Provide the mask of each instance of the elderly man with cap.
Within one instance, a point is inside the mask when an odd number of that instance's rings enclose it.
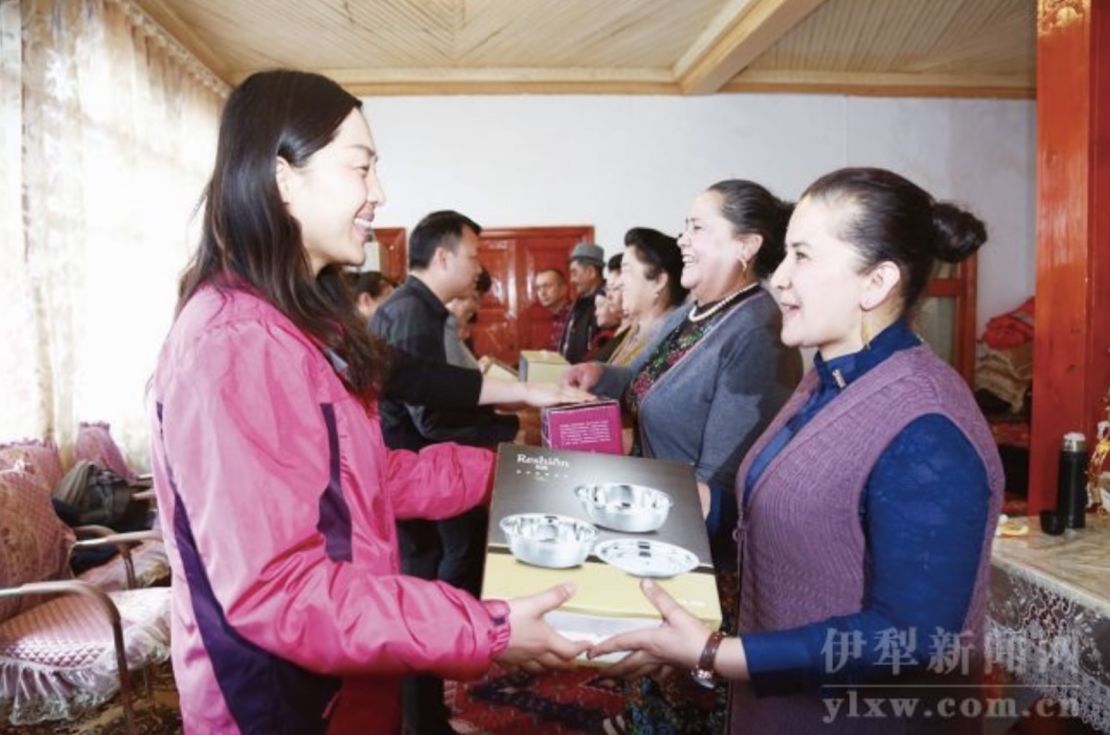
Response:
[[[582,242],[573,247],[569,260],[569,273],[576,292],[576,300],[573,305],[560,340],[560,351],[571,364],[582,361],[590,349],[596,332],[598,328],[595,319],[595,295],[604,282],[604,250],[594,243]]]

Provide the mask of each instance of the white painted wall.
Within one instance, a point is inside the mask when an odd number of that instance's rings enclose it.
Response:
[[[991,239],[980,255],[979,327],[992,315],[1019,305],[1034,289],[1035,105],[1030,101],[860,98],[813,95],[733,95],[688,98],[635,96],[506,96],[388,97],[367,99],[365,107],[382,156],[379,167],[388,199],[375,224],[411,228],[425,213],[438,208],[457,208],[485,226],[594,225],[598,242],[611,254],[620,248],[625,230],[638,224],[676,233],[694,196],[714,181],[735,176],[759,181],[781,197],[793,199],[817,176],[844,165],[878,165],[903,173],[939,198],[963,202],[988,223]]]

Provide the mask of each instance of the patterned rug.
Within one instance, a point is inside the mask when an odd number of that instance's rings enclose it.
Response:
[[[539,677],[521,672],[507,673],[495,666],[485,677],[475,682],[447,684],[446,699],[454,714],[450,724],[458,731],[470,735],[562,735],[574,733],[604,733],[608,735],[625,732],[622,714],[626,701],[626,683],[603,675],[597,668],[586,668]]]
[[[446,699],[454,713],[451,723],[456,730],[467,735],[567,735],[577,733],[617,735],[628,731],[622,716],[626,698],[626,684],[601,675],[596,669],[585,668],[570,672],[537,677],[521,673],[509,674],[495,667],[485,678],[465,684],[447,683]],[[136,677],[136,724],[140,735],[182,735],[177,693],[169,664],[151,670],[149,694],[140,677]],[[52,722],[16,727],[0,723],[0,733],[18,735],[125,735],[123,709],[117,698],[74,722]],[[1095,735],[1095,731],[1075,719],[1034,717],[1022,718],[1006,735]]]

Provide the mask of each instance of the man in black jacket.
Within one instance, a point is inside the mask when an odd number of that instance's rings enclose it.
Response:
[[[447,364],[444,337],[448,300],[471,293],[481,271],[478,255],[480,226],[471,219],[454,211],[437,211],[428,215],[413,229],[409,244],[409,277],[374,313],[370,329],[397,349],[436,364]],[[455,517],[437,522],[415,520],[398,522],[403,572],[427,579],[439,579],[478,595],[485,545],[487,510],[482,505]],[[385,399],[378,404],[383,434],[388,447],[417,451],[431,444],[450,441],[468,445],[493,447],[504,441],[512,441],[520,428],[516,416],[498,414],[489,409],[445,410]],[[404,688],[405,731],[434,734],[450,732],[443,700],[442,680],[422,676]]]
[[[572,249],[569,261],[570,278],[575,287],[577,296],[567,320],[560,342],[560,353],[572,364],[581,362],[589,351],[598,328],[595,319],[595,295],[604,282],[603,272],[605,267],[604,252],[601,247],[593,243],[581,242]]]

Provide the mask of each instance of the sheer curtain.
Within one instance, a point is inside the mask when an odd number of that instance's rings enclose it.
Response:
[[[131,462],[145,467],[149,439],[144,394],[161,342],[171,322],[178,277],[195,242],[195,209],[213,161],[218,114],[228,89],[127,0],[0,0],[0,237],[0,309],[3,315],[0,356],[5,385],[0,388],[0,441],[28,436],[52,436],[64,448],[71,445],[79,420],[106,420]]]

